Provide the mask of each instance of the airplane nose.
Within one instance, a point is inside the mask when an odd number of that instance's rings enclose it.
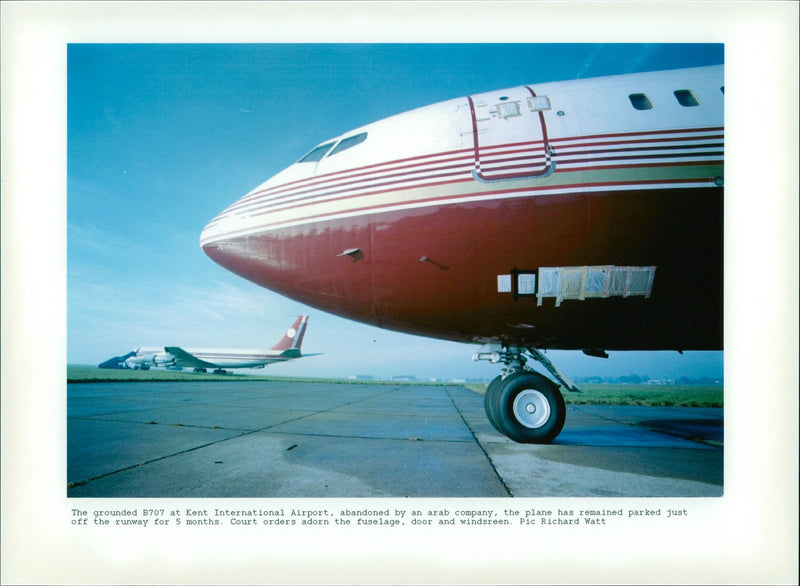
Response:
[[[229,232],[229,228],[231,217],[227,211],[224,211],[210,221],[202,230],[200,236],[200,244],[204,251],[206,247],[220,240],[222,236]]]
[[[371,258],[372,227],[367,223],[353,222],[344,229],[338,227],[321,230],[316,222],[322,214],[318,211],[309,211],[309,201],[285,200],[286,194],[278,193],[275,199],[266,199],[274,194],[263,188],[253,191],[231,205],[210,221],[201,232],[199,243],[205,254],[216,263],[236,274],[267,289],[325,311],[337,311],[358,320],[373,323],[377,314],[373,304],[371,264],[363,260]],[[317,206],[328,214],[338,204],[322,202]],[[305,195],[288,193],[299,198]]]
[[[265,230],[263,225],[271,220],[271,214],[253,213],[253,196],[248,194],[228,207],[210,221],[201,232],[199,242],[204,253],[217,264],[246,279],[272,290],[284,293],[296,285],[293,275],[297,274],[297,263],[302,256],[286,240],[292,240],[291,236],[281,231]]]
[[[225,210],[209,222],[201,232],[199,243],[205,254],[214,261],[229,270],[241,274],[241,268],[245,265],[247,248],[245,237],[242,230],[242,219],[233,212]]]

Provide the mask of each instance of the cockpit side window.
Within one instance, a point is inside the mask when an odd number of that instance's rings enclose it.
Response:
[[[299,163],[310,162],[316,162],[320,161],[331,148],[335,142],[330,142],[319,146],[315,148],[304,156],[298,161]]]
[[[329,156],[332,156],[357,145],[365,141],[367,137],[367,133],[361,133],[344,139],[340,141],[336,147],[330,152]]]

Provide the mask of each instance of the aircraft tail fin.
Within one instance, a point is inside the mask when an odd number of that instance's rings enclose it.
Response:
[[[294,322],[286,332],[279,342],[270,349],[280,351],[287,355],[300,356],[300,349],[306,329],[308,320],[308,316],[298,316]]]

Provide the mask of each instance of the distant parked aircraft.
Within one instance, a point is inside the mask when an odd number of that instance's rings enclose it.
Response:
[[[278,343],[268,350],[224,349],[185,349],[175,346],[139,348],[130,352],[126,355],[112,358],[100,364],[98,368],[145,369],[152,367],[162,367],[179,369],[192,368],[196,372],[205,372],[213,368],[215,373],[224,373],[225,369],[242,368],[262,368],[268,364],[286,361],[302,357],[301,346],[308,322],[308,316],[299,316]]]

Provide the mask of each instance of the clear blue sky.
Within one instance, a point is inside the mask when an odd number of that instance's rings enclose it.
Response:
[[[537,44],[379,45],[216,45],[76,44],[68,47],[67,357],[70,364],[93,364],[143,345],[258,348],[270,346],[298,313],[311,315],[304,351],[323,355],[268,367],[268,372],[283,375],[336,376],[359,374],[452,378],[494,377],[498,366],[469,360],[476,347],[407,336],[358,324],[307,307],[241,279],[210,261],[198,247],[199,232],[219,211],[325,139],[389,115],[450,98],[529,83],[723,63],[723,45]],[[653,377],[722,376],[722,353],[613,352],[609,360],[584,357],[580,352],[549,352],[550,358],[571,376],[645,374]]]

